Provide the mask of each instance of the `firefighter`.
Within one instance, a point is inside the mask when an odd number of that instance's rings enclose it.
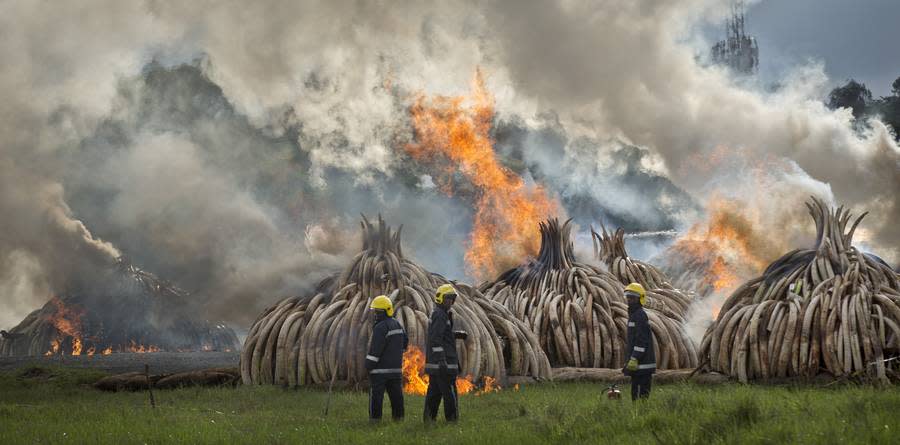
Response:
[[[652,377],[656,369],[655,355],[650,324],[646,313],[643,308],[646,301],[646,291],[640,283],[632,283],[626,286],[624,293],[628,304],[628,312],[626,354],[627,362],[623,370],[624,374],[631,376],[631,387],[632,401],[649,397],[652,381]]]
[[[447,421],[456,421],[458,417],[458,402],[455,382],[459,369],[458,357],[454,340],[459,339],[466,340],[466,332],[453,332],[453,315],[450,311],[456,300],[458,294],[455,288],[448,283],[438,288],[434,297],[435,307],[430,319],[427,336],[425,372],[429,375],[429,383],[426,395],[423,420],[427,423],[432,422],[436,419],[441,400],[444,402],[444,414]]]
[[[374,323],[370,347],[365,362],[366,369],[369,370],[370,389],[369,406],[369,417],[371,421],[379,421],[382,416],[383,395],[387,391],[390,401],[393,420],[401,420],[404,416],[404,405],[402,389],[402,367],[403,353],[408,345],[408,337],[405,331],[398,321],[393,318],[394,310],[391,300],[386,296],[382,295],[374,298],[370,306],[374,319]]]

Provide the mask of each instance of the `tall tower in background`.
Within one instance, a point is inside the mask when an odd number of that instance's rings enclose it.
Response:
[[[732,17],[726,21],[726,38],[718,42],[711,48],[713,63],[726,66],[737,73],[749,75],[754,74],[758,71],[759,61],[759,49],[755,38],[745,35],[745,18],[743,1],[738,0],[732,7]]]

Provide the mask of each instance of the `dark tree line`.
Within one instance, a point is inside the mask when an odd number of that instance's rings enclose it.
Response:
[[[874,99],[871,92],[864,84],[851,79],[844,85],[833,89],[828,96],[828,107],[832,109],[843,108],[850,108],[858,125],[865,125],[865,118],[877,116],[880,120],[893,128],[895,137],[900,141],[900,76],[892,84],[892,95]]]

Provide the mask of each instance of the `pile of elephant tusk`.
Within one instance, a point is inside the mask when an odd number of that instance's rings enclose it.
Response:
[[[852,221],[848,210],[841,207],[832,211],[819,199],[813,198],[806,204],[817,228],[815,249],[798,249],[786,254],[771,264],[762,275],[743,284],[725,302],[716,321],[706,332],[701,347],[701,357],[708,357],[710,368],[736,377],[741,381],[798,376],[809,377],[824,372],[836,377],[860,375],[886,380],[886,357],[900,348],[900,281],[897,274],[881,259],[871,254],[861,252],[851,244],[854,232],[865,214]]]
[[[373,298],[381,294],[389,295],[395,306],[395,316],[408,332],[410,344],[424,351],[429,317],[433,308],[432,295],[437,287],[448,282],[444,277],[427,271],[403,256],[400,240],[400,230],[393,232],[380,217],[376,225],[362,217],[363,249],[343,271],[322,281],[311,298],[292,297],[285,299],[264,311],[252,325],[242,350],[241,371],[243,383],[279,384],[291,386],[326,383],[336,379],[351,385],[367,380],[364,361],[371,333],[372,322],[367,310]],[[460,295],[454,308],[456,328],[468,331],[468,338],[458,343],[462,375],[470,375],[476,382],[486,375],[501,380],[507,376],[528,376],[544,379],[552,377],[549,363],[534,334],[505,307],[484,297],[475,289],[467,285],[454,283]]]
[[[623,351],[628,314],[623,292],[625,282],[599,266],[578,262],[574,255],[570,222],[561,225],[553,219],[540,224],[541,246],[538,257],[504,273],[495,281],[482,284],[480,289],[486,297],[502,304],[538,336],[540,344],[554,366],[618,368],[624,365]],[[682,319],[687,302],[683,294],[676,295],[667,288],[651,293],[652,301],[647,311],[654,336],[658,365],[662,368],[682,368],[697,366],[696,349],[683,330]],[[657,275],[652,278],[664,282],[664,277]]]
[[[624,230],[619,229],[614,232],[607,232],[605,228],[601,226],[602,232],[591,231],[595,254],[596,258],[606,264],[610,272],[622,283],[636,282],[642,284],[647,291],[647,296],[650,306],[683,324],[689,306],[693,300],[693,296],[685,293],[674,287],[664,273],[652,265],[629,257],[624,247]]]

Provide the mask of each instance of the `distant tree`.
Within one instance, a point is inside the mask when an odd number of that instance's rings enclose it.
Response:
[[[871,92],[863,84],[851,79],[843,86],[833,89],[828,96],[828,107],[832,109],[843,108],[851,108],[855,120],[853,125],[858,131],[870,128],[866,120],[861,117],[875,117],[892,128],[895,137],[900,143],[900,76],[891,84],[893,95],[873,99]]]
[[[843,108],[851,108],[854,118],[858,119],[867,113],[867,109],[872,102],[872,96],[871,91],[867,89],[865,85],[854,80],[850,79],[846,85],[833,89],[829,95],[828,107],[832,109]]]
[[[893,128],[895,137],[900,142],[900,91],[897,91],[900,86],[900,79],[894,83],[895,94],[893,96],[883,97],[877,101],[877,113],[882,121]]]
[[[866,114],[871,115],[876,115],[881,121],[889,126],[893,129],[895,138],[900,142],[900,76],[892,84],[892,89],[893,95],[879,98],[871,103],[867,110]]]

